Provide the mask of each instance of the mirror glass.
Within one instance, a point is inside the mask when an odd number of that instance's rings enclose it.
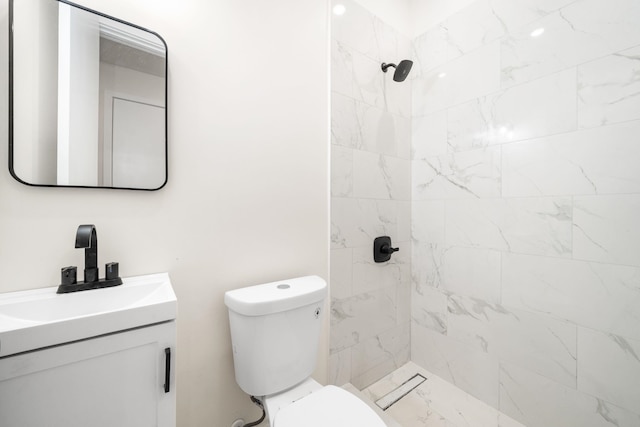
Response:
[[[50,186],[95,187],[154,190],[164,187],[167,180],[166,92],[167,51],[165,42],[156,33],[68,2],[55,0],[11,0],[10,5],[10,146],[9,167],[12,175],[19,181],[29,185]]]

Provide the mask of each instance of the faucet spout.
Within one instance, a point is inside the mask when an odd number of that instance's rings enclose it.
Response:
[[[84,279],[85,283],[97,282],[99,280],[98,257],[97,252],[98,246],[96,229],[94,225],[91,224],[87,225],[79,225],[76,236],[75,248],[85,248],[85,258]]]

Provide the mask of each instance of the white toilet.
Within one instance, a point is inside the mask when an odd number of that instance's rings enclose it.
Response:
[[[225,302],[229,312],[236,381],[243,391],[259,398],[264,404],[270,427],[387,427],[381,418],[366,404],[354,395],[338,387],[321,385],[310,377],[315,367],[327,288],[326,282],[316,275],[232,290],[225,293]]]

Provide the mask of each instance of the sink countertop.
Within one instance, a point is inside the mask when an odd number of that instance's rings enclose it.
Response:
[[[115,287],[62,294],[56,294],[57,286],[24,291],[12,292],[0,294],[0,358],[15,354],[139,327],[174,320],[177,314],[177,301],[167,272],[128,278],[123,278],[123,284]]]

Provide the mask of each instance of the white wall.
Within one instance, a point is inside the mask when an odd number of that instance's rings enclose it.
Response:
[[[261,1],[153,0],[86,0],[81,4],[159,32],[169,45],[169,184],[159,192],[40,188],[27,187],[12,179],[5,167],[0,179],[0,292],[57,285],[61,266],[83,264],[83,252],[72,248],[78,224],[95,223],[100,243],[99,262],[119,261],[123,277],[167,270],[172,278],[179,302],[178,339],[178,426],[228,426],[236,417],[255,418],[259,412],[235,384],[226,310],[223,303],[224,290],[306,273],[328,277],[328,61],[327,7],[325,0],[265,2]],[[4,35],[0,50],[0,108],[6,118],[8,40]],[[8,4],[0,1],[0,34],[8,34]],[[0,163],[7,165],[7,139],[3,136]],[[319,359],[318,379],[324,379],[326,358]],[[0,134],[7,135],[7,120],[0,121]],[[295,60],[295,74],[289,66]]]

